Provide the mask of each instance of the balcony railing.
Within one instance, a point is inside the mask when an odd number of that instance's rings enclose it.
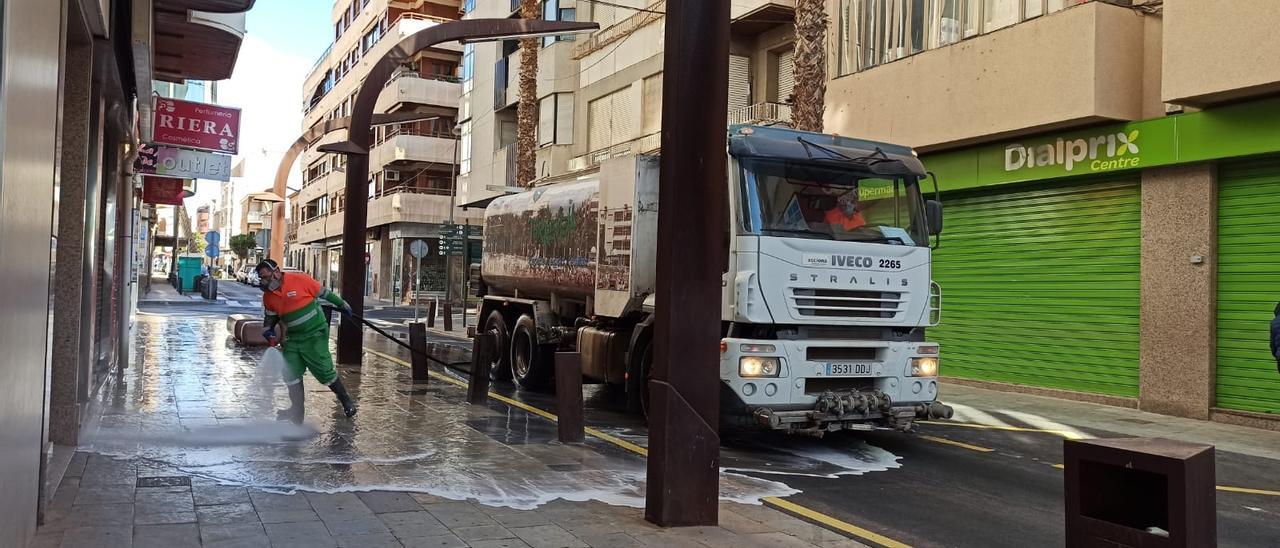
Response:
[[[575,49],[573,55],[574,60],[581,59],[590,54],[627,37],[632,33],[641,28],[657,21],[665,16],[666,0],[657,0],[649,5],[644,11],[639,11],[613,25],[593,34],[581,41]]]
[[[404,135],[411,136],[433,137],[443,139],[453,140],[455,137],[450,131],[442,130],[423,130],[412,128],[404,128],[391,126],[387,128],[385,135],[376,141],[375,146],[380,145],[398,136]]]
[[[442,196],[449,196],[450,192],[448,188],[443,189],[439,188],[410,186],[400,185],[379,190],[371,199],[400,194],[412,194]]]
[[[569,162],[569,171],[579,171],[595,167],[607,159],[620,156],[644,154],[661,148],[661,133],[652,133],[633,140],[621,143],[605,148],[590,152],[582,156],[572,158]]]
[[[790,124],[791,120],[792,109],[790,105],[778,103],[759,103],[736,109],[730,112],[728,118],[728,124],[775,124],[779,123]]]

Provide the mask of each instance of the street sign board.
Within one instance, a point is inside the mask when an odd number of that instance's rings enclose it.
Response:
[[[153,121],[154,142],[182,147],[234,154],[238,154],[238,148],[240,125],[240,109],[217,105],[156,97]]]
[[[205,253],[208,257],[212,258],[216,258],[220,255],[220,251],[219,246],[215,243],[211,243],[206,246]]]
[[[189,179],[206,179],[226,182],[231,178],[231,155],[184,149],[147,143],[142,143],[139,148],[134,166],[138,173],[159,175]]]
[[[210,231],[205,234],[204,239],[206,243],[213,247],[217,247],[220,242],[220,234],[216,231]]]
[[[184,196],[184,180],[176,178],[144,176],[143,199],[144,203],[157,204],[182,205]]]
[[[415,239],[410,245],[410,254],[414,257],[419,259],[425,257],[429,252],[429,247],[427,243],[420,239]]]

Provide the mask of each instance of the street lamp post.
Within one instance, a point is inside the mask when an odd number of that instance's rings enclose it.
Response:
[[[353,107],[347,141],[321,146],[320,151],[346,154],[348,158],[345,187],[347,208],[344,212],[342,271],[342,294],[356,316],[363,313],[364,293],[363,267],[368,195],[368,160],[373,113],[379,95],[396,69],[418,52],[440,43],[456,41],[470,43],[502,39],[583,33],[598,30],[599,24],[521,19],[473,19],[440,24],[425,28],[404,39],[376,61],[358,90]],[[344,315],[338,333],[338,363],[360,365],[362,358],[361,327],[358,321]]]

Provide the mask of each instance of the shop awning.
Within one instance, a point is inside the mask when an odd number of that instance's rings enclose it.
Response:
[[[253,6],[255,0],[156,0],[154,4],[154,78],[161,80],[175,81],[192,80],[221,80],[231,77],[245,32],[245,12]]]

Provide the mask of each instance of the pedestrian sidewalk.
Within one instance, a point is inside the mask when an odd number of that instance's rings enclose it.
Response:
[[[342,368],[343,381],[361,406],[357,418],[346,420],[328,389],[307,378],[307,410],[305,427],[270,420],[288,399],[276,373],[259,369],[260,350],[230,346],[224,323],[213,318],[153,315],[138,318],[133,362],[110,393],[101,395],[107,407],[96,435],[87,436],[49,506],[35,545],[43,547],[226,547],[407,546],[498,548],[503,547],[776,546],[811,547],[863,546],[838,534],[758,503],[763,498],[795,493],[784,485],[737,475],[723,475],[720,526],[662,529],[643,520],[645,460],[640,455],[593,435],[583,445],[557,443],[554,423],[512,400],[469,406],[459,380],[438,373],[428,387],[411,385],[407,367],[371,352],[362,368]],[[391,346],[370,340],[370,345],[392,353]]]
[[[181,294],[170,284],[166,278],[153,276],[151,279],[150,290],[139,298],[139,305],[210,304],[225,304],[225,299],[220,297],[215,300],[206,300],[197,292],[192,292],[185,294]]]

